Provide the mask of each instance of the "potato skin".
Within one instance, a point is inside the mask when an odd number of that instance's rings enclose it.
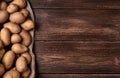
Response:
[[[0,49],[0,62],[5,53],[5,49]]]
[[[22,71],[21,78],[28,78],[31,72],[29,68],[27,68],[27,70],[23,72]]]
[[[22,40],[20,35],[18,34],[12,34],[11,39],[11,43],[14,43],[12,44],[17,43],[22,41],[20,40]]]
[[[0,23],[3,23],[8,20],[9,16],[8,12],[4,10],[0,10]]]
[[[25,16],[20,12],[17,12],[13,13],[10,15],[9,20],[14,23],[20,24],[24,22],[25,20]]]
[[[14,43],[16,44],[13,44],[11,48],[12,50],[13,51],[17,54],[23,53],[27,51],[29,49],[27,47],[22,44],[18,43]]]
[[[29,78],[31,73],[33,74],[33,72],[31,68],[32,57],[29,51],[32,41],[32,37],[34,35],[30,33],[32,33],[31,30],[34,29],[35,25],[35,24],[32,19],[32,18],[28,9],[29,8],[29,4],[27,7],[27,0],[1,0],[0,3],[0,27],[1,25],[0,34],[0,78]]]
[[[12,66],[15,59],[15,55],[13,51],[8,51],[8,53],[7,51],[3,57],[2,62],[4,65],[6,69],[10,69]]]
[[[26,9],[21,9],[20,12],[26,17],[28,17],[29,13],[30,12]]]
[[[8,5],[5,1],[2,1],[0,4],[0,9],[2,10],[6,10]]]
[[[26,71],[27,69],[27,64],[26,59],[22,56],[21,56],[17,59],[16,63],[16,67],[17,71],[22,72]]]
[[[10,44],[10,32],[7,28],[3,28],[2,30],[1,28],[1,34],[0,32],[1,36],[1,39],[5,47],[6,46]]]
[[[0,48],[1,50],[4,46],[2,40],[0,40]]]
[[[23,23],[22,22],[21,26],[24,30],[29,31],[33,29],[34,27],[34,22],[32,20],[28,19]]]
[[[4,74],[3,73],[5,72],[5,69],[3,65],[1,63],[0,65],[0,76]]]
[[[23,29],[20,33],[21,39],[22,37],[22,42],[21,43],[26,46],[29,46],[31,43],[31,37],[30,33],[24,30]]]
[[[23,8],[27,5],[26,0],[13,0],[12,4],[15,4],[19,6],[19,8]]]
[[[23,58],[24,56],[27,62],[27,64],[30,64],[32,60],[32,59],[31,55],[27,52],[26,52],[22,54]]]
[[[11,22],[7,22],[9,23],[5,23],[4,26],[3,24],[4,28],[8,28],[10,32],[16,34],[14,33],[19,33],[21,30],[20,26],[17,24]]]
[[[19,10],[17,9],[19,9],[17,5],[13,4],[10,4],[7,8],[7,12],[9,13],[13,13],[17,11]]]
[[[14,69],[11,70],[7,72],[3,75],[3,78],[20,78],[20,73],[16,70],[12,70]]]

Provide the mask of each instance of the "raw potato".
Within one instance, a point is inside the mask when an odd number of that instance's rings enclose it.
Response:
[[[27,70],[27,64],[26,59],[22,56],[21,56],[17,59],[16,64],[16,68],[19,72],[23,72]]]
[[[0,65],[0,76],[4,74],[3,73],[5,72],[5,69],[3,65],[1,63]]]
[[[26,68],[28,69],[21,74],[21,78],[28,78],[31,72],[29,68]]]
[[[0,49],[0,62],[2,58],[5,53],[5,49]]]
[[[4,24],[4,28],[8,28],[11,33],[19,33],[21,30],[20,26],[17,24],[10,22]]]
[[[0,4],[0,9],[2,10],[6,10],[8,5],[7,4],[5,1],[2,1]]]
[[[25,20],[25,16],[20,12],[15,12],[16,13],[12,13],[10,16],[10,18],[9,18],[11,22],[19,24],[23,23]]]
[[[11,43],[17,43],[22,41],[20,40],[22,40],[20,35],[18,34],[12,34],[11,39]]]
[[[8,51],[8,53],[7,51],[3,57],[2,62],[4,65],[6,69],[10,69],[11,68],[13,64],[15,59],[15,55],[13,51]]]
[[[17,11],[18,11],[19,7],[18,6],[14,4],[10,4],[7,8],[7,10],[9,13],[13,13]]]
[[[34,22],[32,20],[28,19],[23,23],[22,22],[21,27],[25,30],[29,31],[33,29],[34,27]]]
[[[10,31],[6,28],[4,28],[2,29],[0,35],[1,33],[1,39],[5,47],[6,46],[10,44]]]
[[[30,33],[26,32],[28,31],[22,30],[20,33],[21,39],[22,37],[22,42],[21,43],[26,46],[29,46],[31,43],[31,37]]]
[[[21,44],[17,43],[15,43],[14,45],[13,43],[11,50],[12,48],[12,52],[13,51],[17,54],[23,53],[29,50],[28,49],[26,46],[25,46]]]
[[[26,0],[13,0],[13,2],[12,3],[17,5],[21,8],[25,8],[25,7],[27,4]]]
[[[0,38],[1,40],[1,36],[0,34]],[[1,34],[1,30],[0,32]]]
[[[7,72],[6,72],[3,77],[4,78],[20,78],[20,73],[16,70],[11,70]]]
[[[21,9],[20,12],[26,17],[28,17],[29,13],[27,9]]]
[[[31,68],[32,60],[31,52],[28,51],[31,51],[32,41],[33,31],[30,30],[34,29],[35,25],[32,19],[33,19],[33,14],[30,15],[31,11],[28,10],[28,8],[30,8],[29,4],[27,2],[27,0],[1,0],[0,3],[0,27],[1,25],[0,32],[0,78],[28,78],[32,77],[32,74],[34,77],[34,72]],[[26,5],[28,4],[28,6]]]
[[[1,50],[4,46],[2,41],[0,39],[0,48]]]
[[[8,20],[9,16],[8,12],[4,10],[0,10],[0,23],[3,23]]]
[[[31,55],[27,52],[26,52],[22,54],[23,58],[24,56],[27,62],[27,64],[30,64],[32,60]]]

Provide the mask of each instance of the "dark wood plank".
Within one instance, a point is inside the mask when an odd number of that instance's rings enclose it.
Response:
[[[36,40],[72,40],[89,41],[120,41],[120,10],[89,10],[71,9],[51,9],[53,10],[46,9],[40,10],[42,9],[35,9],[36,19],[37,19],[36,30]]]
[[[120,78],[120,74],[38,74],[37,78]]]
[[[43,73],[45,74],[38,74],[36,78],[120,78],[120,74],[109,74],[112,73],[120,73],[120,47],[119,49],[120,43],[120,27],[119,29],[120,23],[119,25],[120,19],[120,0],[30,0],[34,9],[35,9],[35,13],[37,18],[37,25],[35,35],[35,49],[37,68],[37,73]],[[77,73],[110,73],[108,74],[75,74]],[[89,9],[95,9],[93,10],[88,10]],[[114,9],[118,9],[119,10],[114,10]],[[79,9],[74,9],[77,8]],[[70,73],[72,74],[67,74]]]
[[[35,45],[36,60],[38,67],[38,69],[37,67],[39,73],[120,73],[120,42],[90,42],[72,41],[37,41],[36,40]]]
[[[34,8],[75,8],[90,9],[120,9],[120,0],[30,0]]]

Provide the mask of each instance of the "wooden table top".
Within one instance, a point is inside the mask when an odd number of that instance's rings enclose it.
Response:
[[[37,77],[35,78],[120,78],[120,0],[30,0],[31,3],[35,13],[36,19],[35,43],[34,50],[34,51],[36,55],[36,71]]]

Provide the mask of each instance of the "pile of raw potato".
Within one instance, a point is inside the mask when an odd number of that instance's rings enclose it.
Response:
[[[30,32],[34,27],[34,23],[31,18],[30,15],[29,11],[26,8],[27,4],[26,0],[14,0],[9,2],[3,1],[0,2],[0,78],[29,78],[29,76],[31,73],[30,67],[31,61],[31,55],[29,53],[29,47],[32,41],[31,38]]]

